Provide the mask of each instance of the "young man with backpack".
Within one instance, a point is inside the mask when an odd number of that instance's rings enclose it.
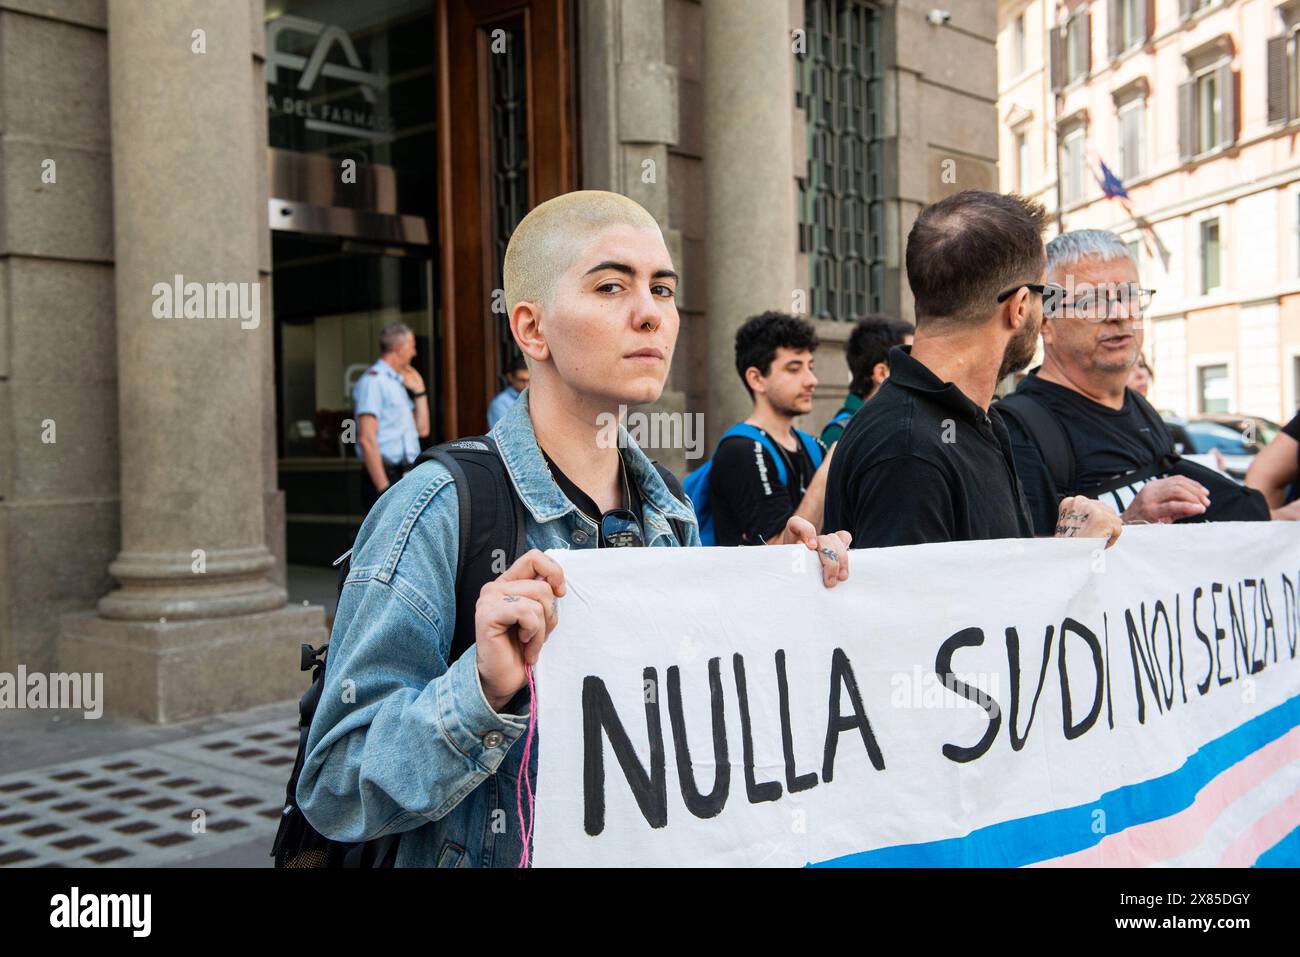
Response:
[[[912,323],[880,314],[872,314],[858,320],[846,343],[845,354],[851,377],[849,392],[844,403],[823,430],[820,441],[828,448],[840,439],[849,419],[870,398],[876,393],[889,374],[889,352],[896,345],[911,345],[915,328]]]
[[[517,787],[535,780],[537,747],[527,767],[521,762],[531,703],[530,673],[558,619],[556,600],[565,594],[564,570],[543,549],[697,545],[699,538],[693,512],[671,490],[663,475],[621,428],[618,446],[599,437],[604,414],[660,397],[678,333],[676,276],[658,225],[641,206],[617,194],[589,191],[562,195],[537,207],[518,225],[506,252],[504,277],[512,334],[530,366],[531,383],[486,439],[449,444],[452,469],[440,458],[420,464],[385,494],[360,529],[340,598],[327,661],[295,794],[306,823],[332,842],[361,843],[399,836],[392,862],[399,866],[518,866],[524,847],[516,801]],[[480,529],[465,543],[456,458],[477,454],[499,462],[519,525],[500,517],[517,535],[518,547],[493,547],[498,528]],[[780,536],[817,551],[828,588],[847,577],[847,535],[817,535],[811,523],[792,517]],[[465,587],[464,570],[500,550],[499,576],[477,589]],[[482,502],[481,489],[470,480],[471,499]]]
[[[705,543],[727,546],[768,544],[777,538],[791,517],[801,517],[820,529],[826,473],[826,448],[813,436],[793,427],[794,418],[810,412],[817,379],[813,372],[813,357],[819,341],[811,322],[784,313],[768,312],[748,319],[737,331],[735,341],[736,369],[754,404],[752,415],[723,434],[712,460],[687,479],[687,490],[703,519],[700,530]]]

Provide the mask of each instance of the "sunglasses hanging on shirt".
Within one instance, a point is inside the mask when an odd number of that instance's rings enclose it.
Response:
[[[635,503],[628,480],[626,468],[622,455],[619,457],[624,506],[617,507],[599,514],[594,501],[565,475],[548,455],[542,452],[558,486],[579,511],[598,526],[598,548],[644,547],[644,534],[640,522],[632,508],[626,507]]]

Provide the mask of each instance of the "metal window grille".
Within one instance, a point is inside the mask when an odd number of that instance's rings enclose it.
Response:
[[[881,100],[879,12],[865,0],[807,0],[805,6],[806,50],[799,57],[796,103],[807,111],[807,173],[799,182],[799,249],[809,257],[809,314],[816,319],[851,320],[867,312],[883,310],[884,277],[884,208],[881,177]]]
[[[492,23],[491,30],[503,29],[505,33],[503,52],[492,52],[488,58],[488,98],[490,109],[492,235],[495,290],[504,288],[503,268],[506,249],[513,230],[529,210],[529,148],[527,122],[525,55],[525,37],[522,19],[506,23]],[[509,316],[503,312],[495,313],[497,360],[498,373],[504,370],[516,349],[509,327]]]

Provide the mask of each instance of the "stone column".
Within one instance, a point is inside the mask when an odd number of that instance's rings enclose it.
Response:
[[[690,294],[696,274],[686,262],[684,236],[674,221],[669,196],[681,188],[669,156],[679,141],[679,91],[677,70],[668,62],[666,46],[667,27],[664,0],[584,0],[578,20],[579,99],[582,104],[582,188],[610,190],[630,197],[646,208],[660,224],[669,253],[682,280],[676,302],[682,314],[700,309]],[[680,416],[688,412],[684,387],[689,372],[684,351],[690,319],[684,315],[672,371],[659,400],[640,411]],[[649,445],[647,454],[681,475],[698,463],[686,460],[684,449]]]
[[[788,3],[743,0],[710,0],[704,5],[705,79],[704,157],[707,200],[709,448],[724,428],[748,415],[752,405],[734,368],[734,333],[747,317],[768,310],[792,311],[797,237],[793,174],[793,57]]]
[[[265,544],[265,419],[272,315],[267,289],[259,283],[259,235],[267,230],[263,140],[257,125],[266,123],[253,55],[256,0],[110,0],[108,7],[121,468],[121,552],[108,569],[120,586],[99,601],[98,614],[65,618],[62,666],[104,672],[107,707],[162,721],[289,698],[305,687],[297,666],[297,644],[325,638],[321,608],[285,608],[286,592],[270,580],[275,560]],[[186,314],[191,291],[168,304],[163,288],[203,284],[202,317]],[[228,293],[256,308],[227,318],[215,316]]]

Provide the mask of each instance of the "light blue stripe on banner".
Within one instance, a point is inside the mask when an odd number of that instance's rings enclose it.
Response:
[[[1098,844],[1104,836],[1178,813],[1193,804],[1196,793],[1217,775],[1300,724],[1300,694],[1201,747],[1174,771],[1157,778],[1119,788],[1101,795],[1095,802],[1003,822],[977,829],[965,837],[901,845],[854,853],[810,865],[821,867],[1018,867],[1067,855]],[[1094,833],[1094,814],[1104,811],[1105,833]]]
[[[1277,844],[1267,851],[1260,855],[1253,866],[1263,868],[1291,868],[1300,867],[1300,826],[1292,831]]]

